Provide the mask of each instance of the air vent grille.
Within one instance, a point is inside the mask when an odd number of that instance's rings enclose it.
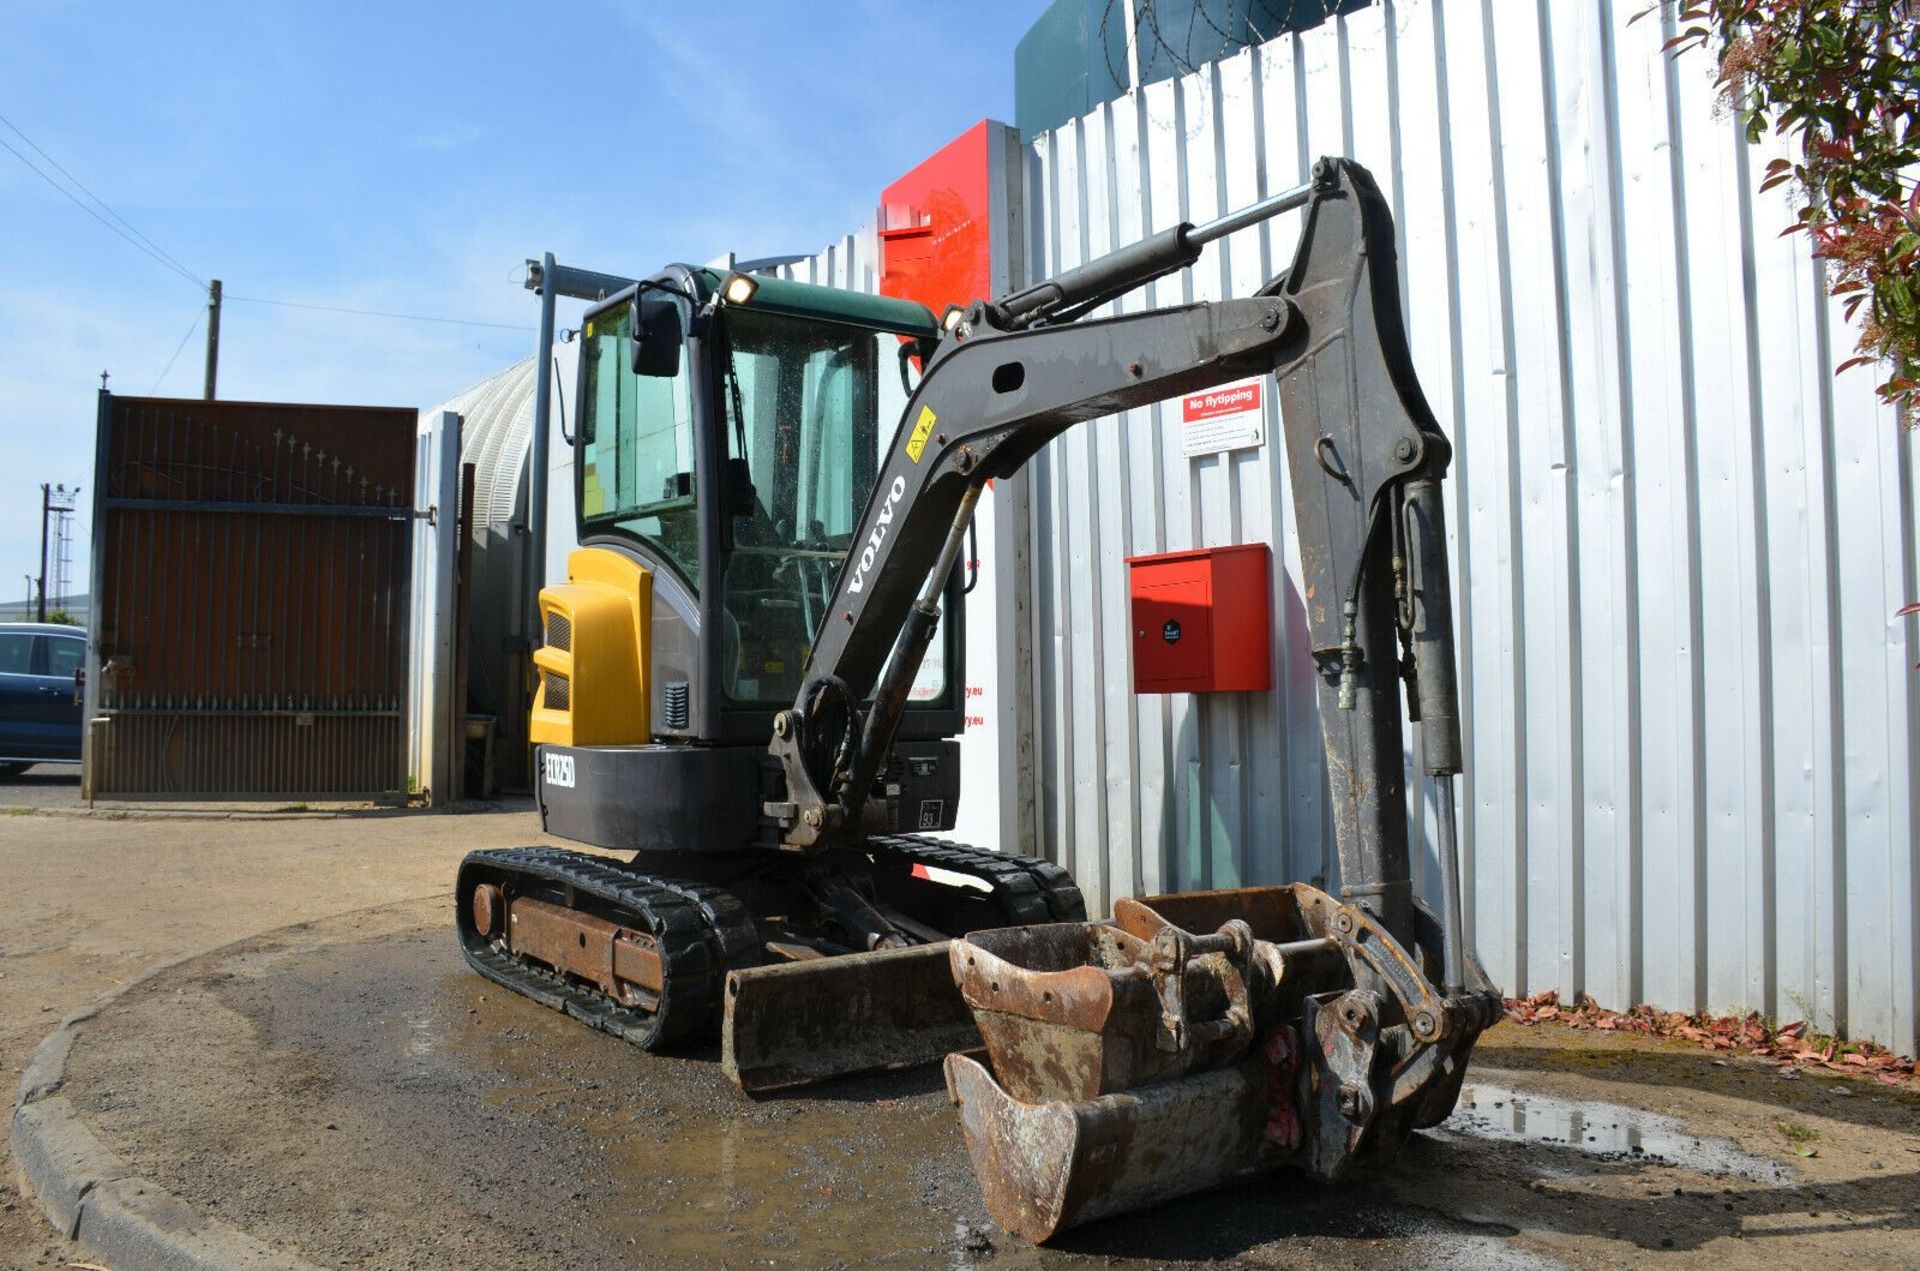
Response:
[[[663,702],[663,727],[683,729],[689,727],[690,704],[690,687],[687,681],[673,681],[664,683]]]
[[[548,709],[564,711],[570,710],[570,680],[566,677],[549,671],[544,673],[545,705]]]
[[[571,624],[569,618],[557,612],[548,614],[546,622],[545,641],[547,646],[560,651],[571,652]]]

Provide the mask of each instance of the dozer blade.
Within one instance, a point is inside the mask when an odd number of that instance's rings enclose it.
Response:
[[[948,1091],[959,1110],[965,1139],[990,1215],[1007,1231],[1037,1244],[1072,1226],[1187,1195],[1273,1163],[1265,1152],[1266,1076],[1256,1061],[1076,1102],[1024,1103],[1006,1094],[985,1066],[965,1054],[952,1054],[944,1062]]]
[[[726,984],[722,1038],[722,1068],[744,1091],[761,1092],[803,1085],[837,1076],[934,1062],[949,1052],[977,1047],[980,1035],[949,970],[947,941],[900,949],[891,949],[731,971]]]

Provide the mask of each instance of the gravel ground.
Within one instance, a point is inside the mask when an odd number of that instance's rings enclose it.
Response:
[[[0,783],[0,873],[8,903],[0,912],[0,1081],[9,1109],[27,1056],[62,1018],[151,968],[289,924],[407,898],[448,895],[458,858],[470,848],[542,841],[528,804],[464,815],[370,813],[342,816],[249,815],[215,820],[231,809],[176,805],[164,816],[127,815],[118,809],[82,816],[75,774],[63,788],[57,768],[38,768]],[[31,1202],[22,1202],[6,1143],[0,1139],[0,1266],[59,1265],[72,1251],[54,1238]],[[59,797],[70,807],[58,814],[31,811],[32,801]]]
[[[1910,1093],[1811,1075],[1787,1080],[1763,1065],[1645,1039],[1501,1025],[1483,1042],[1470,1083],[1473,1105],[1358,1182],[1325,1188],[1282,1174],[1070,1233],[1055,1247],[1036,1252],[991,1229],[935,1070],[839,1083],[803,1097],[751,1100],[731,1088],[710,1055],[648,1056],[493,986],[464,970],[445,924],[451,868],[466,848],[534,840],[527,812],[467,816],[376,816],[249,822],[22,816],[0,818],[0,866],[15,902],[0,920],[0,1055],[10,1089],[28,1050],[65,1013],[152,964],[187,958],[86,1025],[70,1062],[68,1094],[113,1150],[184,1199],[264,1239],[328,1265],[383,1267],[478,1264],[1034,1266],[1097,1261],[1125,1265],[1617,1265],[1706,1261],[1733,1266],[1859,1259],[1871,1265],[1920,1266],[1920,1101]],[[11,1193],[0,1211],[0,1262],[57,1264],[71,1255]]]
[[[143,1173],[243,1229],[328,1265],[635,1263],[647,1265],[1038,1265],[1126,1255],[1162,1265],[1261,1251],[1287,1259],[1335,1254],[1362,1267],[1403,1265],[1407,1239],[1448,1261],[1498,1261],[1509,1228],[1471,1223],[1355,1189],[1280,1184],[1305,1202],[1277,1204],[1271,1182],[1092,1229],[1041,1255],[997,1234],[987,1218],[937,1069],[840,1082],[799,1098],[749,1099],[730,1086],[711,1054],[651,1057],[488,984],[465,970],[448,932],[412,905],[282,933],[193,963],[151,984],[84,1031],[69,1068],[68,1093],[84,1117]]]

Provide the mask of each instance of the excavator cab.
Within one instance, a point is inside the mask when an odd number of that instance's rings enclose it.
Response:
[[[541,807],[548,830],[615,849],[731,852],[756,841],[760,776],[776,712],[792,703],[875,480],[878,464],[939,329],[923,305],[766,277],[674,265],[588,312],[582,325],[574,470],[578,541],[566,581],[541,593],[546,645],[535,655],[540,675],[533,717]],[[905,770],[885,819],[889,828],[934,832],[953,828],[958,781],[959,685],[962,621],[959,606],[918,670],[897,738]],[[702,796],[732,807],[737,815],[686,818],[677,801],[656,805],[658,816],[632,806],[635,784],[656,785],[665,770],[682,780],[697,772]]]
[[[651,1050],[721,1036],[727,1071],[747,1089],[773,1089],[838,1073],[924,1061],[970,1039],[973,1028],[951,982],[943,941],[974,929],[1085,918],[1071,877],[1052,864],[922,836],[954,828],[959,798],[963,619],[959,567],[944,570],[948,622],[911,671],[898,722],[864,793],[858,833],[814,849],[794,849],[766,809],[785,798],[786,776],[769,746],[796,697],[823,628],[847,620],[834,599],[857,549],[883,457],[941,332],[925,306],[769,277],[671,265],[584,315],[573,448],[578,540],[564,579],[540,591],[543,632],[531,718],[538,810],[548,833],[633,856],[629,861],[543,847],[472,853],[457,882],[457,927],[468,963],[493,980]]]

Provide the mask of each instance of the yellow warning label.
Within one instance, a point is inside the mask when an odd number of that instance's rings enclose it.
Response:
[[[911,459],[916,463],[920,462],[927,441],[936,422],[935,412],[929,407],[925,406],[917,419],[905,448]]]

